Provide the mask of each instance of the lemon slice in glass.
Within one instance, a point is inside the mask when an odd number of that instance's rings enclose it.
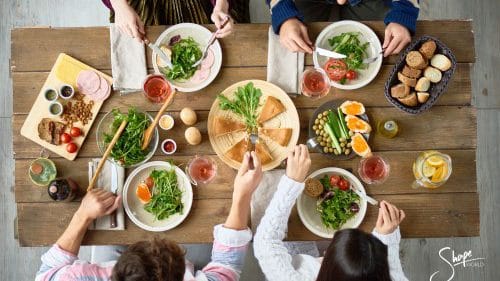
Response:
[[[441,157],[437,156],[431,156],[426,159],[426,163],[432,166],[437,167],[444,165],[444,161]]]
[[[435,174],[436,170],[436,168],[435,167],[430,165],[426,162],[423,166],[423,171],[422,171],[424,176],[429,178],[434,176],[433,175]]]

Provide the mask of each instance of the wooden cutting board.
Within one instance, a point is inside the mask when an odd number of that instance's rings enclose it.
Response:
[[[55,121],[64,122],[60,116],[54,116],[50,114],[49,109],[50,102],[45,99],[44,93],[47,88],[59,89],[64,84],[72,85],[76,93],[78,93],[76,82],[78,74],[83,70],[92,70],[106,79],[111,86],[113,78],[77,60],[66,54],[61,53],[58,57],[27,117],[21,129],[21,135],[31,140],[45,148],[69,160],[74,160],[77,156],[80,149],[87,136],[104,101],[93,101],[92,111],[92,117],[85,126],[79,121],[74,123],[74,126],[78,127],[83,130],[84,135],[71,140],[77,145],[78,149],[75,153],[68,153],[66,150],[66,144],[55,145],[41,139],[38,134],[38,125],[43,118],[49,118]],[[64,104],[69,101],[76,102],[74,98],[67,100],[60,99],[60,97],[56,100]],[[91,101],[88,97],[83,97],[84,101],[88,103]],[[66,128],[66,132],[69,133],[69,128]]]

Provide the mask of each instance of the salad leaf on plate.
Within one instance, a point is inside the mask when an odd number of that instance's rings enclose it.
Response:
[[[366,54],[366,50],[370,42],[361,43],[359,38],[362,34],[359,32],[346,32],[328,39],[329,44],[332,50],[338,53],[343,54],[347,56],[344,60],[349,70],[355,70],[362,69],[366,68],[366,64],[363,64],[363,60]]]
[[[179,187],[175,169],[172,165],[172,168],[168,170],[153,170],[149,176],[153,179],[154,185],[152,191],[152,196],[150,201],[144,207],[146,211],[154,215],[156,220],[163,220],[177,213],[182,213],[184,206],[182,202],[182,195],[183,193]]]
[[[193,67],[193,64],[199,60],[202,55],[202,51],[200,45],[191,37],[187,37],[189,38],[181,39],[175,43],[171,47],[172,54],[171,61],[174,68],[171,69],[167,67],[159,69],[170,80],[186,80],[192,77],[197,69],[197,67]]]

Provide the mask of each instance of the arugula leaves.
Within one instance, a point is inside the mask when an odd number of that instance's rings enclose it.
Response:
[[[255,88],[252,82],[251,82],[242,87],[238,87],[233,100],[228,99],[227,97],[221,94],[218,95],[219,101],[219,106],[224,110],[229,110],[242,117],[247,125],[247,128],[251,130],[257,128],[258,124],[256,110],[259,105],[259,101],[262,94],[261,89]]]
[[[362,69],[366,68],[366,64],[363,64],[363,57],[364,59],[366,49],[370,42],[361,43],[358,37],[362,33],[358,32],[346,32],[328,39],[329,44],[334,52],[343,54],[347,56],[344,60],[347,65],[348,70],[355,70]]]
[[[150,175],[154,182],[154,185],[151,200],[144,207],[146,211],[154,215],[156,220],[163,220],[177,213],[182,213],[184,206],[182,202],[182,191],[179,189],[176,172],[173,166],[168,170],[153,170]]]
[[[199,45],[191,36],[185,39],[181,39],[171,47],[172,53],[171,61],[172,61],[173,68],[171,69],[167,67],[165,68],[161,68],[160,71],[170,80],[186,80],[192,77],[197,69],[197,67],[193,67],[193,64],[198,61],[202,57],[202,53],[201,49]]]

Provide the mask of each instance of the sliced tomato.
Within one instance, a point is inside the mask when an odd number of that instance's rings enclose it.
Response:
[[[66,133],[62,133],[64,134],[61,134],[60,139],[62,143],[67,143],[71,142],[71,138],[70,134]]]
[[[154,181],[153,181],[152,177],[147,177],[149,178],[146,178],[144,182],[148,187],[151,190],[154,185]]]
[[[344,191],[348,190],[350,186],[349,182],[346,180],[342,178],[341,178],[338,183],[338,185],[339,189],[340,189]]]
[[[336,81],[340,81],[345,78],[347,71],[347,66],[343,60],[330,58],[326,63],[325,62],[324,68],[328,75],[331,80]]]
[[[333,186],[337,186],[339,181],[340,181],[340,176],[336,175],[332,175],[331,177],[330,175],[330,184],[333,188]]]
[[[349,70],[348,72],[347,70],[346,77],[348,80],[353,80],[357,78],[357,74],[356,71],[352,70]]]

